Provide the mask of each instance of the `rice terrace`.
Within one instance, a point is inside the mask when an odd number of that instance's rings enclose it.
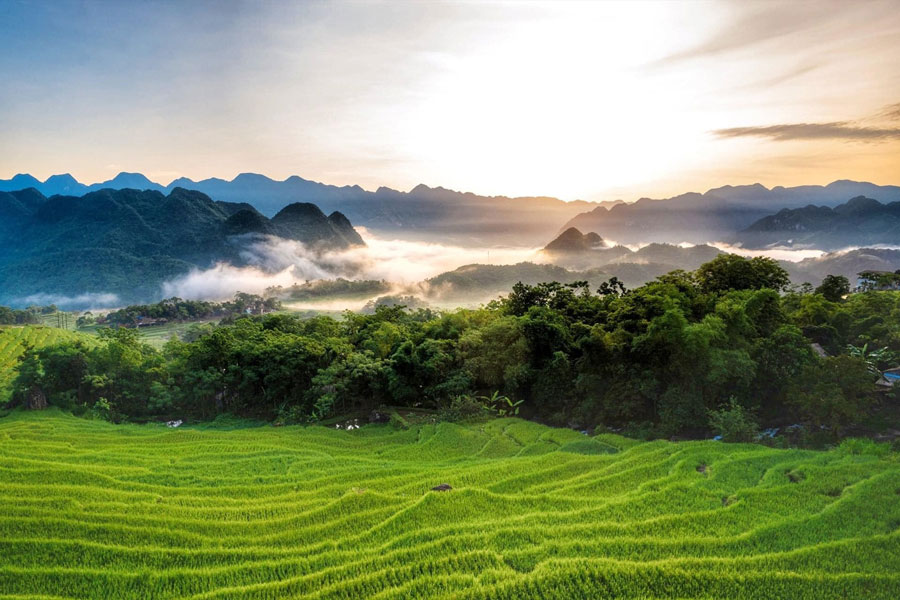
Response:
[[[0,0],[0,477],[0,600],[603,600],[900,600],[900,1],[585,0],[214,0],[124,2],[120,0]]]
[[[349,431],[320,427],[260,427],[229,430],[123,425],[81,419],[55,411],[40,413],[16,412],[0,420],[0,529],[0,598],[604,598],[896,598],[900,583],[900,463],[838,449],[826,452],[783,450],[710,441],[641,443],[612,435],[589,436],[514,419],[498,419],[474,425],[443,423],[400,429],[376,424]],[[444,483],[450,491],[431,491]]]

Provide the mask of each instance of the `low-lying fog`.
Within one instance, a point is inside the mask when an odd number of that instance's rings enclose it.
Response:
[[[362,248],[317,254],[298,242],[274,237],[252,242],[242,254],[248,266],[238,267],[223,262],[207,270],[198,269],[163,284],[160,297],[176,296],[187,299],[226,300],[238,291],[260,294],[272,286],[286,287],[319,279],[383,280],[392,283],[391,294],[416,294],[428,289],[421,283],[432,277],[468,264],[510,265],[522,262],[549,263],[549,258],[536,247],[464,247],[446,244],[386,238],[360,227],[359,231],[368,246]],[[115,295],[99,293],[68,297],[43,294],[26,299],[29,304],[53,304],[63,307],[80,307],[91,306],[108,308],[122,304]],[[767,256],[777,260],[795,262],[824,255],[824,251],[813,249],[776,248],[763,250],[749,250],[721,243],[709,243],[720,250],[746,256]],[[291,308],[328,310],[359,309],[371,298],[327,299],[288,303]],[[640,262],[640,257],[622,257],[621,262]],[[629,249],[636,251],[644,246],[627,245]]]
[[[367,280],[383,280],[402,285],[416,283],[466,264],[510,264],[539,260],[539,248],[474,247],[470,248],[432,243],[380,238],[359,226],[358,230],[366,243],[367,247],[320,254],[312,252],[299,242],[277,238],[270,238],[252,244],[243,255],[249,266],[241,267],[221,263],[208,270],[198,270],[163,284],[164,297],[177,296],[186,299],[202,299],[219,300],[229,298],[238,290],[249,293],[261,293],[271,286],[287,286],[312,280],[341,278]]]

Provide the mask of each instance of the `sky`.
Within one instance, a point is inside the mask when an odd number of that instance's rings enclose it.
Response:
[[[419,183],[491,195],[550,195],[568,200],[661,197],[728,184],[801,185],[847,179],[900,185],[900,0],[873,2],[329,2],[86,2],[0,0],[0,179],[27,172],[41,178],[66,171],[85,183],[108,180],[120,171],[138,171],[164,184],[177,177],[230,179],[242,172],[258,172],[280,180],[294,174],[331,184],[409,189]]]

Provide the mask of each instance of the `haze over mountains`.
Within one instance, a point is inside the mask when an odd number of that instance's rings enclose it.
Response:
[[[270,220],[247,204],[215,202],[203,193],[176,187],[167,195],[155,190],[107,189],[79,196],[54,196],[48,199],[32,188],[22,191],[0,192],[0,244],[5,250],[0,257],[0,302],[21,303],[23,298],[43,294],[75,295],[97,293],[115,294],[123,299],[143,299],[158,296],[162,282],[196,268],[208,268],[220,261],[235,265],[253,263],[253,246],[272,237],[301,243],[313,253],[344,250],[365,244],[345,216],[336,211],[327,217],[315,205],[302,203],[289,204]]]
[[[631,204],[618,201],[596,203],[581,201],[567,202],[551,197],[492,197],[418,185],[407,193],[383,187],[371,192],[357,186],[333,186],[293,176],[279,182],[260,174],[242,173],[230,181],[214,178],[197,181],[182,177],[165,186],[155,182],[139,173],[121,173],[109,181],[87,185],[78,182],[70,175],[55,175],[42,182],[28,174],[0,181],[0,192],[33,187],[46,196],[57,194],[80,195],[105,188],[153,190],[167,193],[178,187],[200,191],[217,201],[247,203],[270,218],[290,202],[314,203],[327,213],[339,210],[353,223],[381,233],[413,240],[441,241],[462,244],[540,246],[570,227],[597,232],[605,239],[625,244],[729,241],[753,223],[780,210],[816,206],[834,207],[860,195],[887,203],[900,201],[900,187],[842,180],[823,186],[776,187],[769,189],[759,184],[714,188],[702,194],[692,192],[661,200],[643,198]]]
[[[798,209],[784,209],[773,215],[764,217],[739,233],[734,240],[747,248],[761,248],[774,245],[802,247],[806,246],[829,250],[858,246],[900,244],[900,200],[885,204],[871,198],[859,196],[835,207],[809,205]]]
[[[567,202],[550,197],[489,197],[420,185],[405,193],[382,186],[373,193],[355,185],[339,187],[310,181],[294,175],[280,182],[258,174],[242,173],[230,181],[214,178],[196,182],[186,178],[177,179],[166,186],[154,183],[140,173],[121,173],[111,180],[90,185],[81,184],[69,175],[52,176],[43,183],[30,175],[18,175],[8,180],[0,180],[0,191],[11,191],[33,187],[46,196],[57,194],[79,195],[100,189],[149,189],[167,193],[178,187],[200,191],[217,201],[250,203],[263,215],[272,216],[288,204],[295,202],[314,203],[327,213],[339,210],[356,225],[408,239],[453,241],[459,243],[538,245],[555,233],[559,224],[587,209],[616,203]]]
[[[865,196],[886,203],[900,201],[900,186],[880,186],[866,182],[836,181],[826,186],[777,187],[769,189],[759,184],[744,186],[728,186],[712,189],[703,194],[689,193],[662,200],[643,198],[631,204],[623,204],[607,209],[599,207],[576,216],[564,224],[559,231],[574,227],[582,231],[596,231],[606,239],[626,244],[657,242],[679,243],[683,242],[702,243],[732,239],[736,233],[750,226],[759,219],[786,208],[800,208],[811,204],[832,207],[844,203],[857,196]]]
[[[42,295],[114,295],[123,301],[157,300],[167,291],[195,288],[170,285],[173,279],[200,272],[202,282],[218,281],[215,294],[226,296],[245,284],[244,272],[233,272],[235,290],[217,267],[262,269],[264,278],[284,272],[288,280],[276,285],[333,277],[384,277],[434,259],[434,245],[425,255],[426,242],[467,249],[467,262],[496,246],[509,246],[517,258],[474,264],[452,262],[417,279],[392,282],[432,299],[471,303],[486,300],[520,279],[533,282],[552,275],[568,282],[583,278],[593,281],[615,276],[633,287],[675,269],[693,270],[723,251],[706,243],[722,241],[760,250],[774,245],[829,250],[900,242],[900,188],[840,180],[828,185],[768,189],[760,185],[717,188],[703,194],[689,193],[665,200],[642,199],[636,202],[572,203],[545,197],[514,198],[481,196],[419,185],[408,193],[382,188],[370,193],[357,186],[336,187],[292,177],[282,181],[245,173],[231,181],[178,179],[165,187],[138,173],[122,173],[109,181],[85,186],[69,175],[53,176],[43,182],[24,174],[1,182],[0,200],[0,242],[8,249],[0,258],[0,303],[19,304]],[[900,267],[900,251],[861,249],[784,265],[797,282],[817,282],[827,273],[852,277],[861,269],[893,270]],[[365,245],[354,224],[409,245],[405,250],[350,258],[333,254]],[[397,268],[370,269],[379,260],[396,260]]]

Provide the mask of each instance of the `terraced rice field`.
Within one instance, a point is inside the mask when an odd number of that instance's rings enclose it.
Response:
[[[78,337],[78,334],[58,328],[36,325],[26,326],[0,326],[0,403],[5,403],[9,392],[9,385],[15,376],[15,368],[17,367],[19,358],[29,346],[35,348]]]
[[[511,418],[466,427],[447,423],[398,431],[382,425],[347,431],[310,427],[267,427],[227,431],[110,425],[51,412],[9,414],[0,423],[0,598],[202,598],[207,599],[344,598],[548,598],[900,598],[900,464],[894,460],[711,442],[637,443],[611,435],[592,438]],[[442,482],[453,486],[450,492],[429,491]]]

